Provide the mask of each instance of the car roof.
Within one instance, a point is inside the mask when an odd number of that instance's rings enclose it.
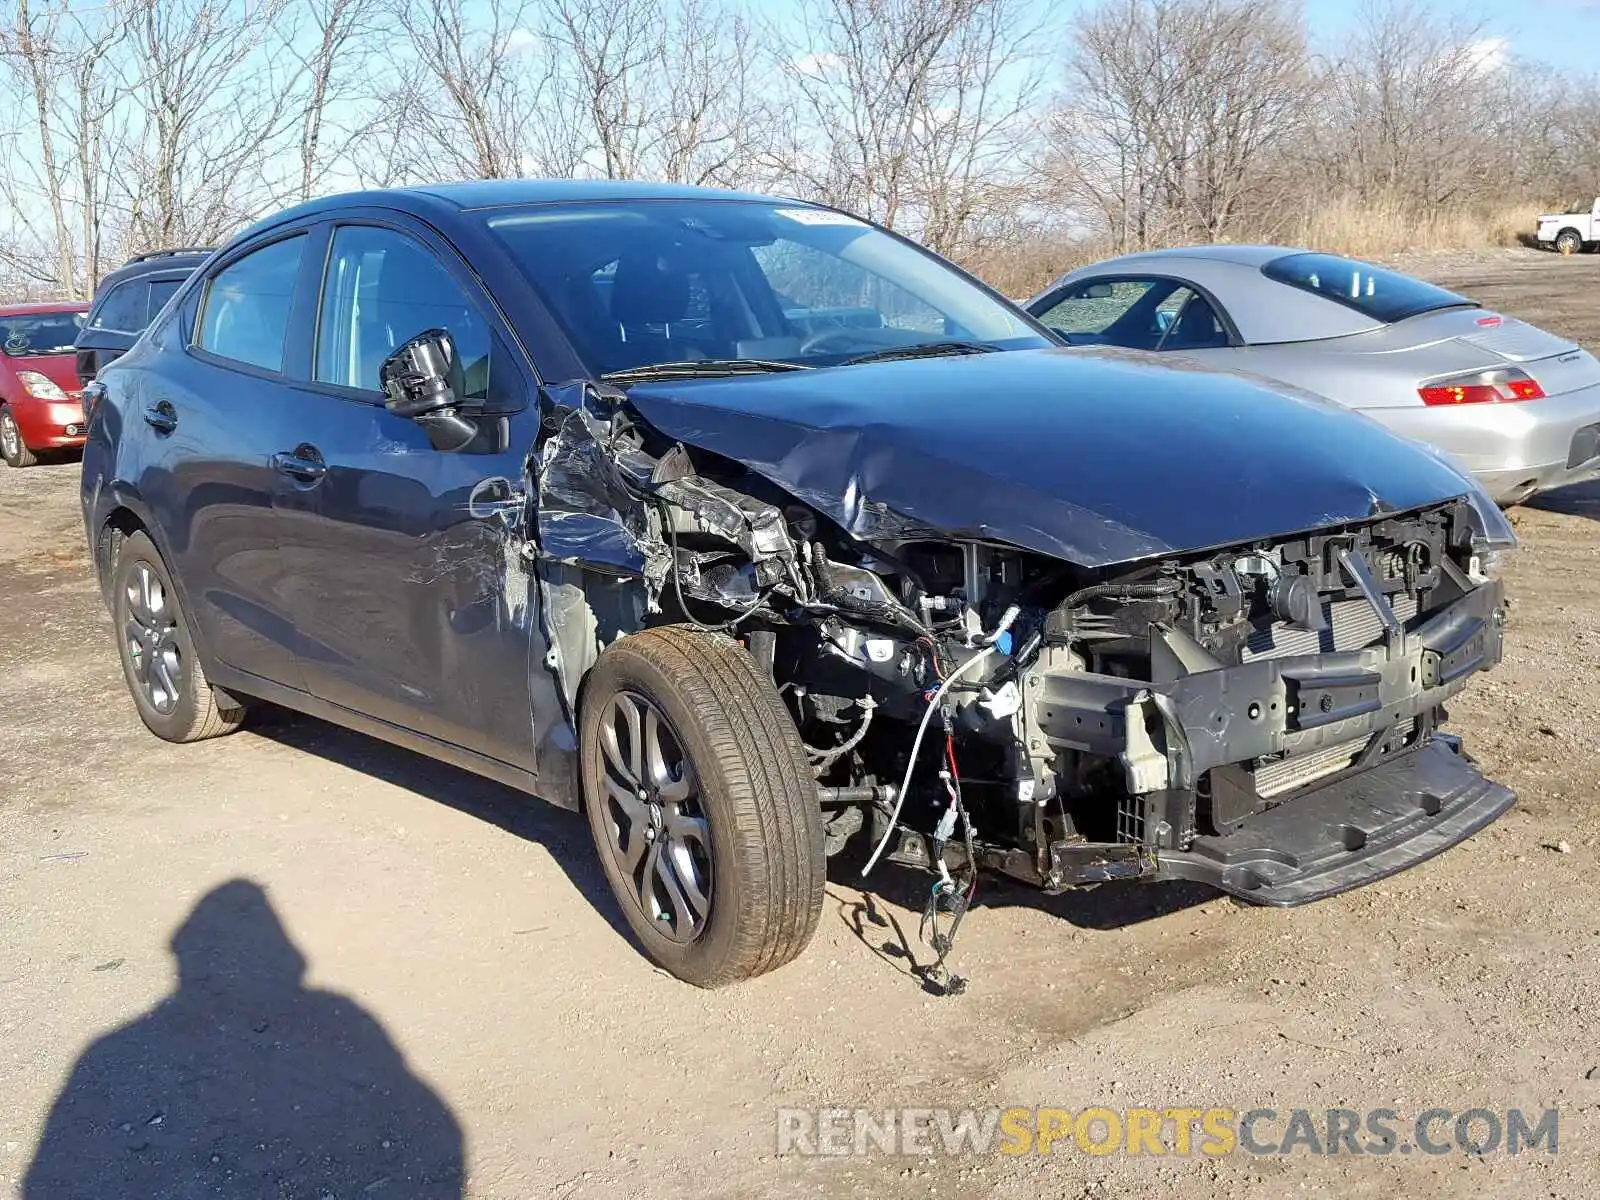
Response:
[[[1382,328],[1384,323],[1355,309],[1316,294],[1274,280],[1262,273],[1262,266],[1281,256],[1307,252],[1291,247],[1220,244],[1138,252],[1099,262],[1064,275],[1024,306],[1037,315],[1036,304],[1065,284],[1099,277],[1150,274],[1182,280],[1208,293],[1226,312],[1246,345],[1312,341],[1348,336]]]
[[[95,295],[97,299],[112,287],[129,279],[162,274],[185,276],[197,269],[211,254],[213,250],[184,248],[168,251],[157,251],[131,258],[121,266],[101,277]]]
[[[407,189],[446,201],[464,210],[526,204],[637,199],[656,200],[687,199],[716,200],[720,199],[771,200],[768,196],[708,187],[635,181],[558,179],[552,180],[519,179],[515,180],[487,180],[437,184]]]
[[[86,312],[89,307],[88,301],[50,301],[0,305],[0,317],[40,314],[79,312]]]
[[[1283,246],[1218,243],[1183,247],[1138,251],[1102,262],[1099,266],[1148,261],[1158,262],[1176,259],[1194,259],[1228,263],[1257,268],[1279,257],[1306,252],[1304,248]]]
[[[710,187],[634,181],[566,179],[515,179],[454,182],[340,193],[318,198],[272,215],[241,233],[235,243],[286,221],[362,207],[386,208],[423,216],[542,204],[648,200],[752,201],[818,207],[806,201]]]

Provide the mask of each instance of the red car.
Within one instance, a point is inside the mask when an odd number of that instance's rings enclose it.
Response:
[[[89,307],[81,301],[0,306],[0,456],[12,467],[32,466],[37,460],[36,452],[81,447],[85,441],[86,424],[75,366],[74,343]]]

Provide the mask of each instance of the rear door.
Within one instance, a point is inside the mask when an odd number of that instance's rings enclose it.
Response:
[[[521,494],[525,461],[537,433],[539,415],[533,374],[473,273],[435,233],[394,213],[384,217],[329,225],[316,306],[297,317],[305,321],[305,376],[288,401],[281,453],[295,464],[277,482],[287,603],[308,688],[324,700],[519,766],[533,767],[529,670],[534,604],[521,549],[522,511],[508,499]],[[378,386],[378,366],[401,342],[432,328],[449,329],[463,365],[467,398],[483,401],[497,416],[483,421],[483,436],[461,453],[435,451],[420,425],[388,413]]]
[[[290,391],[291,331],[308,296],[304,276],[315,268],[311,234],[304,228],[290,228],[242,246],[215,265],[150,353],[159,370],[144,371],[145,357],[117,376],[131,387],[122,415],[124,454],[137,464],[138,489],[157,520],[204,641],[211,653],[234,669],[290,687],[301,687],[295,634],[285,608],[285,574],[278,543],[273,502],[281,479],[272,458],[284,441],[285,397]]]

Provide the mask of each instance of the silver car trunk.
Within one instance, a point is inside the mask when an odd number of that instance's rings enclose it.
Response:
[[[1600,362],[1572,342],[1517,319],[1478,309],[1454,309],[1411,319],[1390,328],[1395,333],[1408,334],[1420,347],[1450,340],[1470,346],[1508,364],[1520,366],[1538,382],[1548,396],[1555,396],[1600,383]]]

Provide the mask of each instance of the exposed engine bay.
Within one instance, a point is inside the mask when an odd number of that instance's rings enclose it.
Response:
[[[798,727],[816,779],[830,856],[852,847],[872,870],[885,860],[931,873],[925,931],[942,961],[986,869],[1053,891],[1137,876],[1197,878],[1261,903],[1296,904],[1367,882],[1435,851],[1417,841],[1421,822],[1456,821],[1437,835],[1440,850],[1503,812],[1512,794],[1483,780],[1439,730],[1447,698],[1499,657],[1504,605],[1477,511],[1467,498],[1243,545],[1086,568],[993,539],[957,539],[911,525],[865,540],[740,464],[660,435],[603,395],[576,401],[540,447],[538,519],[546,556],[562,545],[582,548],[578,591],[546,578],[556,670],[574,704],[579,678],[605,639],[656,623],[687,622],[738,638],[772,677]]]

